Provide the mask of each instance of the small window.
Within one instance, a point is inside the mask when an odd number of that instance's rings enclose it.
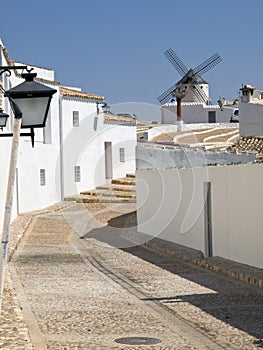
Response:
[[[45,169],[40,169],[40,186],[45,186],[46,184],[46,173]]]
[[[120,155],[120,162],[125,162],[125,148],[121,148],[119,149]]]
[[[75,166],[75,182],[80,182],[81,177],[80,174],[80,166]]]
[[[73,127],[79,127],[79,111],[73,111]]]

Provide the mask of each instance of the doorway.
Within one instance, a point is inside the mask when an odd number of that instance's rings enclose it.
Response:
[[[216,123],[216,111],[209,111],[208,114],[208,122],[211,123]]]
[[[105,153],[105,178],[108,179],[112,179],[112,143],[110,142],[106,142],[104,143]]]

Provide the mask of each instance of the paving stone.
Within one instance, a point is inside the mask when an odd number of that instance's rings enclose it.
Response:
[[[187,337],[179,332],[179,326],[166,321],[165,317],[149,310],[148,303],[155,302],[191,325],[194,329],[200,329],[226,349],[258,349],[261,345],[263,322],[263,289],[229,278],[179,259],[176,254],[172,255],[151,250],[146,250],[144,246],[129,245],[122,248],[108,237],[116,231],[116,236],[122,234],[124,225],[130,226],[130,234],[136,231],[136,225],[126,212],[134,212],[134,204],[109,204],[99,203],[83,205],[69,202],[65,204],[20,217],[14,226],[19,235],[17,242],[20,242],[18,249],[13,248],[12,263],[18,274],[25,300],[19,300],[8,273],[6,278],[5,294],[0,329],[0,348],[13,349],[32,349],[37,339],[32,336],[32,331],[38,331],[46,349],[99,349],[149,349],[160,350],[211,349],[202,344],[198,346],[191,336]],[[132,346],[115,343],[115,339],[124,337],[149,337],[161,339],[161,343],[147,346]],[[105,275],[96,269],[91,259],[93,255],[118,276],[130,282],[130,287],[120,284],[110,278],[110,271]],[[35,325],[27,327],[28,315],[22,313],[23,302],[31,310]],[[85,235],[77,238],[78,231],[74,232],[80,225],[82,220],[86,220],[84,227]],[[145,297],[138,298],[132,292],[132,286],[136,286],[136,291]],[[224,265],[229,268],[227,261]],[[24,230],[25,234],[21,240]]]

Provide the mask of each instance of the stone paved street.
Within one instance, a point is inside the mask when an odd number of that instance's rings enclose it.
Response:
[[[3,338],[5,334],[0,329],[1,348],[12,349],[92,349],[152,349],[156,350],[191,349],[258,349],[263,347],[263,294],[262,289],[234,280],[163,254],[140,247],[134,247],[125,237],[136,229],[125,214],[134,210],[134,204],[107,204],[107,208],[101,204],[71,204],[55,210],[43,211],[32,217],[25,234],[13,256],[9,266],[14,287],[22,309],[24,321],[20,313],[22,334],[19,347],[11,347],[19,341],[11,338],[8,345],[4,345]],[[158,343],[151,345],[128,345],[117,343],[116,338],[141,337],[158,339]],[[30,344],[25,323],[28,325]]]

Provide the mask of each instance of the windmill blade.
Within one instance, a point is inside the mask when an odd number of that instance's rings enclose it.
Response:
[[[192,84],[191,89],[199,101],[206,104],[207,105],[209,104],[209,100],[208,97],[202,89],[197,85],[193,85]]]
[[[187,67],[184,64],[181,60],[176,54],[173,50],[173,49],[169,48],[171,49],[166,50],[164,53],[165,56],[176,69],[181,76],[184,76],[188,71]]]
[[[222,61],[222,60],[218,53],[216,53],[195,68],[193,69],[194,73],[194,74],[198,74],[201,75],[205,73],[209,70],[213,68],[215,66]]]
[[[175,84],[172,86],[163,93],[157,98],[160,103],[163,104],[164,104],[170,101],[173,97],[172,93],[174,92],[172,91],[175,91],[177,84]]]

